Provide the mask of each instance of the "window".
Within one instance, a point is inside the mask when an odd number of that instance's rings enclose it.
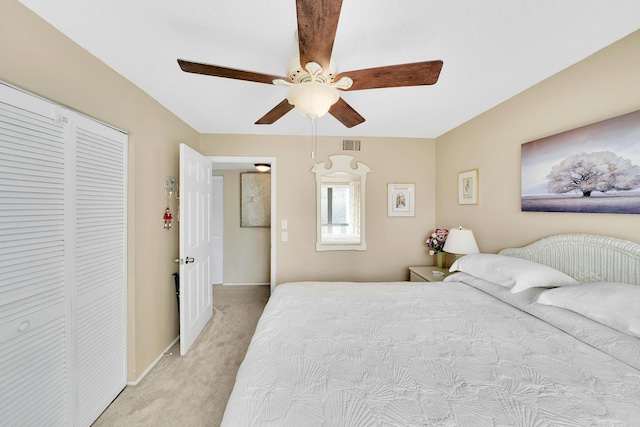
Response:
[[[350,188],[349,184],[333,184],[322,186],[321,218],[322,224],[322,234],[345,234],[353,229],[354,221],[351,214],[353,197]]]
[[[350,166],[353,157],[345,155],[330,156],[331,167],[327,168],[325,162],[317,163],[312,170],[316,175],[317,213],[317,236],[316,251],[339,250],[366,250],[366,246],[364,234],[365,229],[364,198],[366,175],[370,170],[366,165],[358,162],[355,169]]]

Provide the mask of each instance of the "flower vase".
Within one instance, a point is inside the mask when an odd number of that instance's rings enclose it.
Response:
[[[446,255],[448,255],[444,252],[437,252],[436,255],[437,267],[440,268],[445,268],[446,266]]]

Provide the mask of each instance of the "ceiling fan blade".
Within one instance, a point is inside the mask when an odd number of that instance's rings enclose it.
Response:
[[[183,71],[191,73],[207,75],[248,81],[261,83],[272,84],[274,79],[283,79],[290,82],[290,79],[286,77],[266,74],[223,67],[207,64],[191,62],[186,60],[178,59],[178,63]]]
[[[323,74],[328,73],[330,61],[342,3],[342,0],[297,0],[296,5],[298,25],[298,36],[300,63],[304,68],[308,62],[317,62],[323,69]]]
[[[436,83],[440,74],[443,64],[441,60],[387,66],[353,71],[341,73],[336,76],[334,80],[337,81],[343,76],[350,77],[353,81],[353,85],[347,90],[358,90],[380,88],[402,87],[407,86],[431,85]]]
[[[348,128],[353,127],[364,122],[365,120],[362,116],[341,98],[339,98],[337,102],[329,109],[329,113],[342,123]]]
[[[287,99],[285,99],[277,105],[256,122],[254,124],[272,124],[295,107],[289,103]]]

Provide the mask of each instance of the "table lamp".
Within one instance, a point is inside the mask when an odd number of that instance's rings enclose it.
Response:
[[[443,249],[446,252],[455,254],[457,258],[463,255],[478,253],[480,252],[471,229],[464,229],[461,227],[450,229]]]

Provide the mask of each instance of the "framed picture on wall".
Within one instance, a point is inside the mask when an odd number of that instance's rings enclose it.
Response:
[[[640,214],[640,110],[525,143],[521,145],[521,210],[533,212],[565,212],[621,214]]]
[[[458,204],[478,204],[478,168],[473,170],[467,171],[459,173],[458,192]]]
[[[271,200],[271,196],[270,192],[271,188],[271,175],[267,173],[246,172],[248,173],[241,173],[241,227],[270,227]]]
[[[400,217],[415,216],[415,184],[411,183],[388,183],[388,217]]]

